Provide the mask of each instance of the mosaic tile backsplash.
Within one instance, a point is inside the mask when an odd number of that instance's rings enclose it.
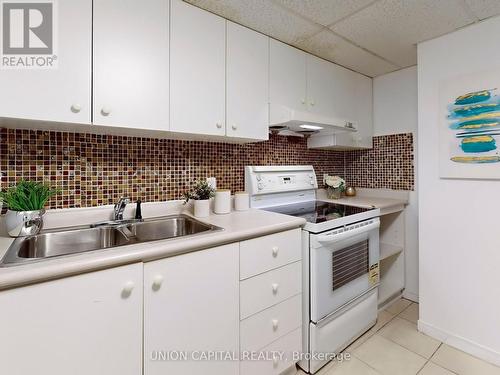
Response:
[[[320,186],[323,173],[344,175],[348,182],[358,187],[377,187],[413,190],[413,143],[411,134],[375,137],[373,150],[344,152],[307,149],[306,142],[303,138],[272,135],[269,141],[242,145],[223,143],[173,140],[49,131],[0,129],[0,157],[1,189],[11,185],[21,178],[45,181],[60,189],[61,193],[50,201],[50,208],[84,207],[115,203],[123,195],[135,200],[139,198],[143,201],[162,201],[180,198],[183,192],[187,190],[195,179],[216,176],[218,188],[227,188],[233,191],[244,190],[244,165],[259,165],[312,164],[315,168]]]

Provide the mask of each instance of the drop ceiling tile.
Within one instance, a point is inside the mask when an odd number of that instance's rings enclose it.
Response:
[[[312,37],[302,41],[297,45],[301,48],[309,52],[366,75],[373,77],[399,69],[398,66],[389,63],[380,58],[369,53],[347,42],[343,39],[339,37],[329,30],[325,29]]]
[[[463,3],[456,0],[381,0],[332,26],[332,30],[357,44],[402,67],[410,66],[416,64],[416,43],[442,35],[473,22],[473,17],[468,14]]]
[[[275,0],[275,1],[313,21],[325,26],[328,26],[351,14],[374,1],[374,0],[304,0]]]
[[[254,0],[250,1],[232,0],[187,0],[187,2],[222,16],[223,17],[251,28],[289,44],[293,44],[316,33],[321,30],[321,26],[307,20],[287,10],[282,7],[267,0]]]
[[[475,15],[480,19],[484,19],[500,14],[500,0],[465,0],[467,4]]]

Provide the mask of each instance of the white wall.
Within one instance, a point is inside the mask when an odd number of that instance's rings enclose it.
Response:
[[[500,200],[500,181],[488,180],[448,180],[439,178],[438,163],[438,149],[439,85],[442,80],[500,67],[500,53],[498,37],[500,33],[500,18],[494,18],[436,39],[418,45],[418,95],[419,189],[420,297],[420,315],[419,328],[425,332],[446,341],[452,345],[500,365],[500,222],[499,218]]]
[[[384,135],[402,133],[413,133],[414,141],[414,147],[416,151],[417,131],[417,93],[417,67],[412,67],[377,77],[373,80],[374,100],[374,135]],[[406,288],[403,296],[417,302],[419,293],[418,284],[418,197],[416,189],[410,193],[409,204],[406,209],[405,214],[406,239],[405,254]]]

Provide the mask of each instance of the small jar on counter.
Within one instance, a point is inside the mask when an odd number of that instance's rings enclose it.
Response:
[[[241,191],[240,192],[236,192],[234,196],[234,207],[236,211],[245,211],[249,209],[249,195],[247,192]]]
[[[214,207],[214,213],[217,214],[227,214],[231,212],[231,191],[229,190],[216,190],[215,192]]]

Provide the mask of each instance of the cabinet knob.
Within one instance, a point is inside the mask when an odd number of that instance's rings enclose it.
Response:
[[[272,326],[274,331],[276,331],[278,329],[278,325],[279,321],[277,319],[273,319],[272,322]]]
[[[272,247],[272,253],[273,257],[277,257],[277,256],[279,252],[279,248],[277,246],[273,246],[275,247]]]
[[[160,289],[162,285],[164,278],[162,275],[157,275],[153,278],[152,289],[156,291]]]
[[[310,103],[311,106],[314,106],[315,104],[314,100],[311,100]]]
[[[222,123],[218,122],[216,123],[216,127],[220,129],[221,127],[222,129]]]
[[[277,294],[279,285],[280,284],[274,283],[273,282],[272,287],[273,294]]]
[[[303,97],[301,100],[301,104],[306,104],[306,101]]]
[[[82,109],[81,105],[79,104],[73,104],[71,107],[71,111],[74,113],[79,113]]]
[[[126,283],[123,288],[122,293],[123,298],[126,298],[130,296],[135,286],[134,282],[130,281]]]
[[[233,124],[232,127],[232,128],[235,132],[237,129],[237,125]]]
[[[104,116],[109,116],[111,113],[111,109],[106,107],[103,107],[101,110],[101,114]]]

